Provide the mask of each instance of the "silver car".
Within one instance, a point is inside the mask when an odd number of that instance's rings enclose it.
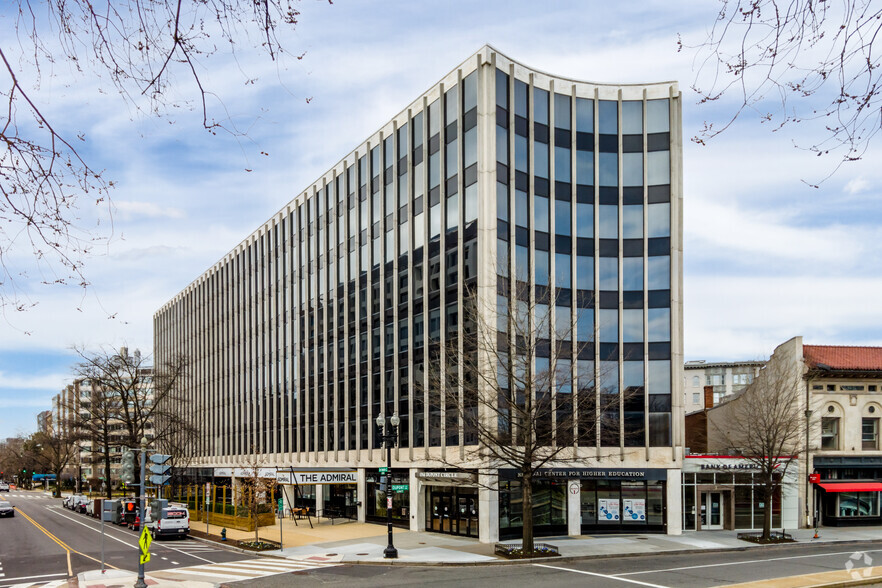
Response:
[[[8,501],[4,500],[0,500],[0,516],[14,516],[15,514],[14,506],[9,503]]]
[[[9,492],[10,490],[8,483],[0,482],[0,492]]]

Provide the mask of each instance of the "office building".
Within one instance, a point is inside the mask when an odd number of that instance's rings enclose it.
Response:
[[[537,333],[536,370],[558,365],[564,375],[549,393],[560,409],[550,424],[554,443],[566,444],[568,451],[542,469],[533,486],[536,535],[608,531],[679,532],[683,432],[681,98],[676,82],[617,85],[575,81],[529,69],[486,45],[390,120],[157,311],[153,320],[157,364],[179,353],[190,357],[191,373],[180,408],[203,426],[192,463],[211,470],[216,484],[233,484],[256,455],[267,470],[286,469],[285,480],[300,481],[293,500],[314,502],[316,508],[353,508],[360,520],[384,521],[388,502],[380,470],[386,460],[374,423],[377,415],[399,415],[399,443],[393,452],[391,502],[393,520],[401,526],[479,537],[484,542],[520,534],[520,482],[513,472],[474,457],[476,437],[432,382],[434,367],[455,365],[449,343],[458,341],[458,353],[475,353],[462,342],[474,326],[461,317],[478,316],[481,329],[498,329],[484,340],[505,341],[508,322],[498,320],[514,292],[524,293],[524,302],[554,317],[555,332]],[[591,428],[602,396],[616,405],[604,425],[609,434],[578,434]],[[496,387],[463,368],[459,381],[480,381],[477,394],[492,400]],[[335,483],[309,483],[315,472],[337,472]],[[498,371],[484,355],[475,354],[475,370]],[[636,518],[605,517],[628,507]],[[576,399],[573,390],[598,391]],[[478,404],[466,393],[461,402]]]

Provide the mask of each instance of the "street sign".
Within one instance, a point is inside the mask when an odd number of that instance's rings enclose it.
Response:
[[[393,492],[405,492],[409,491],[409,484],[393,484],[392,483],[391,488]]]
[[[277,502],[278,504],[278,510],[281,511],[283,510],[284,506],[284,502],[282,498],[279,498]]]
[[[148,477],[150,483],[159,486],[165,485],[171,479],[171,475],[155,475],[155,474]]]
[[[381,467],[379,468],[379,472],[380,474],[384,474],[388,473],[388,467]]]
[[[148,530],[146,525],[142,525],[142,532],[139,540],[139,544],[141,552],[140,559],[140,564],[147,564],[150,560],[150,554],[149,549],[152,542],[152,538]]]

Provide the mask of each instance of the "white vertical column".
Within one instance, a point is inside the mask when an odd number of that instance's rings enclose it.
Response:
[[[409,512],[410,516],[409,523],[409,527],[411,531],[425,531],[425,501],[422,496],[423,492],[422,484],[416,474],[423,470],[411,468],[409,472]]]
[[[323,512],[324,508],[324,502],[325,484],[315,484],[315,511],[317,514]]]
[[[567,483],[567,517],[568,535],[573,536],[577,536],[581,534],[581,502],[580,498],[581,492],[581,479],[570,479]]]
[[[682,534],[682,471],[679,469],[667,469],[666,494],[666,522],[667,534],[674,535],[678,535]]]
[[[358,468],[357,473],[357,499],[358,509],[357,520],[360,522],[365,522],[366,509],[365,505],[367,500],[366,489],[366,472],[365,468]]]
[[[482,543],[493,543],[499,541],[499,504],[498,477],[482,473],[478,473],[479,485],[478,493],[479,515],[479,541]]]

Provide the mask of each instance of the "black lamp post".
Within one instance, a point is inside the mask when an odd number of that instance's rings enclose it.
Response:
[[[381,414],[376,418],[377,427],[381,430],[381,439],[386,448],[387,452],[386,484],[388,545],[384,551],[384,558],[398,558],[398,553],[393,543],[393,537],[391,511],[392,507],[391,463],[391,449],[397,442],[397,428],[400,422],[399,416],[395,412],[389,420],[389,426],[387,426],[385,415]]]

